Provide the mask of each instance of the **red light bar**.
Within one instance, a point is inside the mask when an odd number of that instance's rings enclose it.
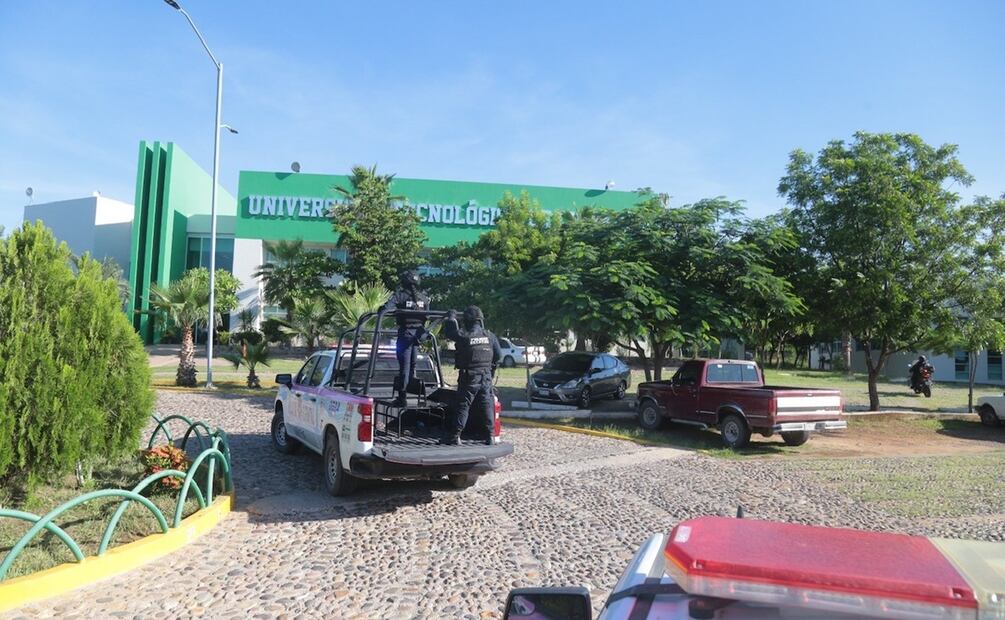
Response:
[[[667,572],[688,594],[889,618],[977,618],[978,601],[970,584],[928,539],[905,535],[721,517],[704,517],[680,523],[671,533],[665,548]]]

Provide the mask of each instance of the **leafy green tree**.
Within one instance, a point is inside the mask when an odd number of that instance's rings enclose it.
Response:
[[[795,221],[828,286],[821,294],[832,321],[849,332],[865,349],[871,411],[880,409],[877,381],[892,354],[921,347],[957,319],[951,307],[975,265],[974,242],[979,235],[981,209],[969,210],[959,207],[959,196],[951,189],[953,184],[969,185],[973,179],[956,157],[956,145],[930,146],[914,134],[872,134],[859,131],[850,142],[833,140],[815,157],[799,149],[791,153],[787,173],[780,181],[779,192],[792,204]]]
[[[235,369],[243,365],[247,367],[249,371],[246,381],[247,387],[257,389],[261,387],[260,380],[256,373],[256,368],[258,365],[269,366],[269,353],[267,343],[263,342],[251,343],[243,342],[240,347],[235,351],[230,353],[224,354],[224,358],[234,364]]]
[[[319,345],[321,341],[329,332],[329,312],[324,299],[316,297],[296,297],[291,319],[284,322],[282,329],[286,334],[302,338],[306,344],[308,353],[312,353]]]
[[[208,320],[209,304],[209,271],[203,267],[187,271],[181,278],[165,287],[152,284],[150,304],[153,311],[177,326],[181,332],[181,345],[179,353],[179,364],[176,374],[176,385],[191,387],[196,386],[194,331]],[[219,324],[222,315],[231,311],[238,303],[236,292],[241,283],[230,273],[224,270],[216,270],[215,319]]]
[[[280,306],[286,311],[287,319],[291,319],[296,297],[321,296],[328,287],[328,280],[341,269],[341,264],[323,251],[304,248],[302,239],[291,241],[282,240],[276,243],[266,243],[265,247],[273,255],[274,259],[261,265],[253,275],[263,281],[263,294],[268,303]]]
[[[418,267],[419,255],[426,237],[419,227],[419,218],[412,209],[405,205],[403,197],[392,195],[391,190],[393,175],[379,175],[375,167],[355,166],[349,178],[350,188],[336,187],[336,191],[346,199],[344,203],[336,204],[331,214],[333,230],[339,235],[338,245],[349,253],[350,260],[341,270],[348,280],[356,284],[379,282],[390,289],[396,286],[399,274],[404,270]]]
[[[499,263],[508,275],[517,273],[536,263],[553,261],[561,247],[561,213],[549,213],[544,211],[537,200],[531,198],[527,191],[522,191],[518,197],[507,191],[497,205],[501,209],[495,227],[480,236],[476,245],[475,254]]]
[[[381,282],[361,285],[341,287],[327,292],[331,324],[334,329],[333,335],[337,337],[345,330],[356,326],[359,320],[364,314],[377,311],[391,297],[391,292]]]
[[[56,242],[51,232],[40,223],[28,223],[0,242],[0,486],[18,488],[73,471],[76,464],[103,456],[114,456],[133,450],[154,406],[148,362],[143,346],[121,308],[115,281],[103,277],[101,264],[86,256],[78,260],[75,274],[67,245]]]
[[[973,204],[965,209],[968,219],[972,219],[977,235],[974,240],[973,255],[965,280],[951,303],[958,319],[936,333],[933,343],[935,348],[949,353],[961,349],[968,351],[968,411],[973,411],[973,392],[976,376],[978,355],[984,351],[1002,351],[1005,347],[1005,196],[995,202],[984,196],[976,198]]]

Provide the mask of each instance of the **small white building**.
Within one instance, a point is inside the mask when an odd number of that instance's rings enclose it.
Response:
[[[885,377],[892,380],[907,380],[910,366],[916,361],[919,355],[924,354],[935,369],[934,379],[938,382],[956,382],[967,383],[969,379],[969,367],[970,361],[968,351],[956,350],[952,355],[927,351],[915,351],[898,353],[891,356],[882,372]],[[975,382],[981,384],[1004,385],[1002,351],[981,351],[977,356]],[[828,369],[833,368],[833,361],[841,357],[841,342],[836,342],[829,345],[825,343],[812,349],[810,359],[811,367],[815,369],[823,368]],[[857,343],[853,343],[852,360],[852,371],[860,373],[867,373],[864,349]]]
[[[99,261],[108,258],[114,259],[128,277],[131,259],[131,237],[134,205],[95,194],[88,197],[24,206],[24,222],[41,221],[55,232],[58,240],[65,241],[73,254],[79,256],[86,252]]]

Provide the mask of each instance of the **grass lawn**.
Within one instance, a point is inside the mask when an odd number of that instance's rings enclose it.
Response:
[[[91,491],[110,488],[130,489],[143,478],[144,471],[136,452],[115,462],[103,462],[95,465],[92,478],[82,487],[78,487],[73,475],[33,489],[26,497],[16,497],[8,490],[0,488],[0,507],[17,509],[41,516],[63,503]],[[67,532],[77,543],[86,557],[95,556],[109,520],[121,502],[121,498],[105,498],[95,500],[76,506],[55,519],[55,523]],[[75,560],[71,552],[56,536],[43,532],[17,557],[6,578],[25,575]],[[133,502],[125,512],[116,530],[109,549],[161,531],[154,516],[138,502]],[[0,517],[0,560],[32,525],[27,522]],[[178,491],[167,489],[147,492],[147,496],[161,510],[170,526],[176,508]],[[190,492],[183,514],[186,518],[199,508],[194,493]],[[200,487],[204,487],[205,473],[200,471],[197,478]],[[218,493],[223,484],[214,483],[214,494]]]
[[[935,384],[932,397],[927,399],[910,391],[905,381],[880,381],[878,388],[882,409],[924,412],[966,413],[967,384],[943,382]],[[863,411],[868,409],[868,393],[867,380],[865,374],[855,374],[851,378],[840,372],[797,369],[766,369],[766,380],[770,385],[837,389],[842,392],[847,411]],[[513,400],[526,400],[526,368],[503,368],[498,371],[496,384],[504,404],[507,408]],[[274,376],[278,373],[296,373],[304,362],[304,353],[275,354],[269,365],[257,369],[264,390],[274,390]],[[213,365],[214,383],[225,389],[240,389],[245,387],[246,368],[237,369],[221,358],[215,356]],[[154,385],[165,386],[173,385],[177,364],[177,357],[159,356],[152,359]],[[1003,393],[1002,386],[988,385],[976,385],[973,398]],[[634,398],[638,384],[646,380],[642,370],[633,370],[627,400]],[[598,400],[596,407],[600,411],[626,408],[624,404]],[[205,357],[196,359],[199,381],[205,381]],[[451,365],[444,362],[444,372],[448,382],[455,382],[456,372]],[[667,368],[664,373],[666,379],[674,370]]]
[[[924,412],[965,413],[967,401],[967,385],[958,383],[935,383],[931,399],[913,393],[904,381],[881,381],[878,386],[882,409]],[[863,374],[856,374],[849,378],[843,373],[830,371],[804,370],[782,370],[766,369],[766,380],[771,386],[814,387],[840,390],[845,400],[846,409],[850,411],[866,411],[869,405],[867,377]],[[506,406],[513,400],[526,400],[526,368],[499,369],[497,384]],[[1002,394],[1003,386],[987,385],[976,385],[974,392],[974,401],[980,396]],[[641,370],[633,370],[627,400],[634,398],[638,384],[646,380]],[[608,401],[600,401],[597,406],[600,410],[613,408],[624,409],[624,406],[615,406]],[[664,378],[669,378],[673,371],[667,368]]]

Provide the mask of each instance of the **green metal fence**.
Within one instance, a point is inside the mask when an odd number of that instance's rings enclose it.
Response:
[[[229,441],[225,432],[220,429],[213,431],[202,421],[194,421],[182,415],[171,415],[162,419],[152,416],[157,424],[146,446],[151,449],[159,434],[163,434],[167,442],[185,451],[190,437],[196,437],[200,451],[186,472],[175,470],[164,470],[144,478],[130,490],[118,489],[107,489],[89,492],[62,504],[41,516],[17,510],[0,509],[0,518],[9,518],[33,524],[7,553],[0,564],[0,581],[5,580],[10,568],[19,555],[43,530],[54,535],[67,546],[77,562],[84,560],[84,554],[77,542],[55,523],[55,519],[71,509],[87,502],[120,496],[122,500],[106,526],[97,553],[99,557],[106,553],[122,516],[133,501],[137,502],[147,509],[156,521],[162,533],[179,526],[182,520],[184,507],[190,493],[194,493],[200,510],[212,504],[217,462],[222,467],[225,493],[233,490]],[[165,478],[182,479],[173,517],[170,522],[156,505],[141,493],[150,486]],[[168,424],[174,421],[184,422],[187,426],[179,442],[171,433]],[[195,479],[202,463],[206,464],[205,494]]]

